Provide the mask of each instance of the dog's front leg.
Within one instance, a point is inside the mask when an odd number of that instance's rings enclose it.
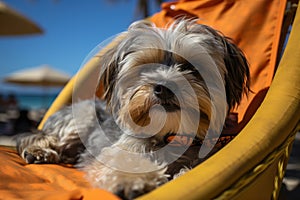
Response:
[[[104,148],[92,163],[84,168],[87,174],[87,178],[92,182],[94,186],[105,189],[114,193],[125,199],[131,199],[150,191],[167,182],[168,178],[165,173],[166,169],[162,164],[160,164],[151,158],[147,152],[147,144],[143,143],[143,139],[129,138],[120,137],[122,138],[112,146]]]
[[[59,155],[53,148],[56,145],[57,141],[57,137],[54,135],[48,135],[43,132],[39,132],[33,133],[29,132],[31,133],[26,133],[22,134],[17,137],[17,149],[22,158],[28,163],[59,163],[60,160]]]
[[[37,133],[26,133],[22,134],[17,137],[17,149],[22,158],[29,164],[34,163],[36,164],[47,163],[51,164],[64,163],[74,164],[77,161],[79,153],[84,151],[84,146],[81,141],[77,133],[66,133],[67,137],[61,138],[55,133],[50,134],[46,132],[42,131],[38,131]]]

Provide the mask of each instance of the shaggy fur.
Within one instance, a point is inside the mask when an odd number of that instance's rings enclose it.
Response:
[[[249,80],[249,71],[247,62],[242,52],[232,43],[218,32],[207,26],[198,24],[194,21],[186,20],[177,20],[166,29],[161,29],[148,22],[140,21],[133,24],[115,41],[116,45],[106,52],[101,59],[101,67],[100,84],[104,85],[105,90],[104,101],[96,99],[86,100],[64,108],[53,115],[48,120],[40,133],[24,135],[18,139],[18,150],[21,156],[29,163],[76,163],[77,167],[82,168],[93,185],[109,190],[126,199],[130,199],[149,191],[174,178],[200,163],[205,157],[199,156],[202,141],[209,135],[213,137],[219,137],[227,113],[231,108],[239,103],[243,93],[248,90]],[[169,134],[191,138],[191,142],[181,145],[170,145],[168,138]]]

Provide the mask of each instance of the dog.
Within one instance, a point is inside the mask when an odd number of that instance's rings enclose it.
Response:
[[[99,85],[103,85],[105,92],[102,99],[88,99],[63,108],[48,118],[42,130],[35,133],[26,133],[19,137],[17,143],[18,152],[27,163],[70,163],[85,171],[87,179],[96,187],[104,188],[116,194],[125,199],[131,199],[148,192],[186,172],[200,163],[219,149],[213,145],[200,154],[208,139],[219,137],[223,127],[225,118],[230,109],[238,105],[243,95],[249,91],[249,68],[245,55],[231,40],[209,26],[196,23],[196,20],[178,19],[166,28],[159,28],[147,21],[139,21],[134,23],[114,41],[114,45],[102,55],[100,66]]]

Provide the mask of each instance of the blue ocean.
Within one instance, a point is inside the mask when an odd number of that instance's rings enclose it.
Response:
[[[41,109],[45,109],[49,108],[53,101],[54,101],[58,94],[44,94],[46,95],[40,94],[15,94],[16,99],[18,104],[18,107],[21,108],[31,110]]]

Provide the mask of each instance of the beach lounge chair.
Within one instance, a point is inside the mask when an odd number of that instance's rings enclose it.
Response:
[[[266,93],[259,97],[260,101],[255,111],[235,111],[241,116],[251,115],[243,125],[243,116],[237,121],[243,126],[236,138],[207,160],[189,172],[178,178],[139,198],[143,200],[166,199],[278,199],[281,184],[295,134],[299,130],[300,110],[300,51],[299,47],[300,35],[300,10],[298,9],[292,28],[289,41],[277,68],[278,49],[281,45],[279,34],[286,28],[281,26],[287,1],[272,1],[267,0],[257,1],[213,1],[220,3],[213,5],[210,0],[204,0],[202,6],[194,7],[201,10],[208,15],[210,10],[214,11],[215,26],[225,34],[227,33],[226,29],[222,29],[221,21],[227,19],[229,14],[240,6],[242,2],[247,2],[258,9],[271,2],[266,11],[274,14],[268,22],[261,18],[258,23],[267,23],[269,28],[273,27],[272,31],[263,32],[266,34],[272,33],[274,37],[271,49],[256,46],[254,51],[268,51],[268,68],[268,83],[258,90]],[[98,195],[105,199],[115,199],[116,197],[100,189],[92,189],[84,179],[82,173],[75,169],[67,166],[51,165],[27,165],[16,155],[15,151],[5,148],[1,148],[0,155],[0,178],[1,182],[0,189],[2,196],[7,199],[13,198],[32,199],[93,199]],[[95,88],[96,75],[95,71],[99,70],[99,56],[93,56],[85,65],[75,77],[68,83],[46,114],[40,125],[42,127],[45,119],[63,106],[71,102],[74,88],[80,90],[80,85],[91,85],[91,88]],[[169,8],[174,10],[177,6],[178,12],[184,12],[184,8],[178,4]],[[236,14],[241,18],[250,10],[244,10]],[[235,32],[240,39],[237,43],[243,46],[242,39],[244,37]],[[254,95],[251,101],[244,104],[249,106],[255,98]],[[164,14],[168,13],[164,8],[160,13]],[[155,21],[157,15],[149,20]],[[234,25],[238,25],[238,21],[233,21]],[[101,94],[101,87],[97,93]],[[184,5],[185,1],[179,1]],[[211,10],[210,6],[216,6]],[[244,23],[248,23],[247,19]]]

